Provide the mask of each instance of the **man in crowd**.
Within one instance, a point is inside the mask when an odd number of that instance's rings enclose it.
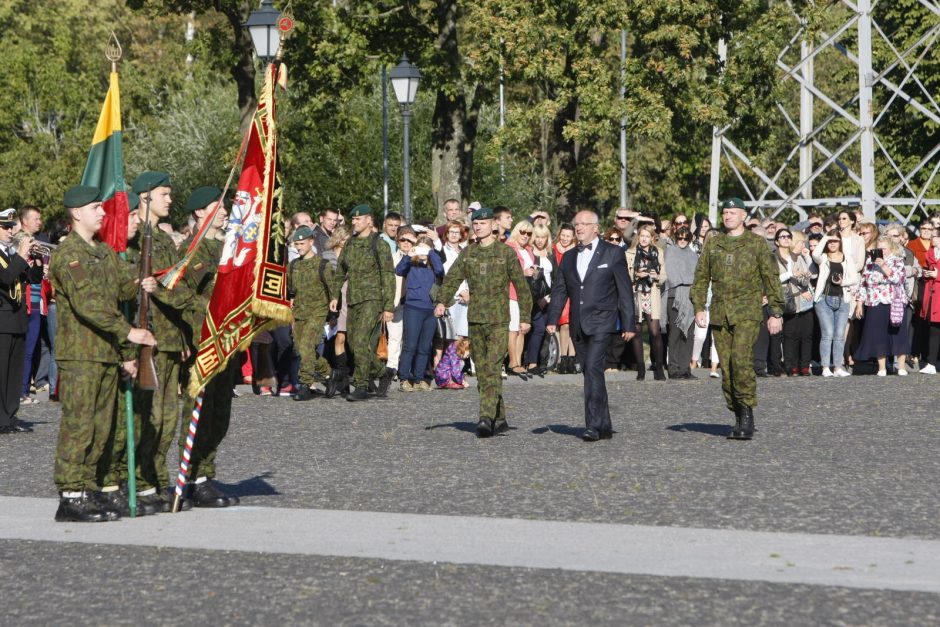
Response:
[[[50,267],[50,279],[57,293],[59,334],[56,353],[61,383],[60,397],[62,414],[55,458],[54,480],[61,497],[55,521],[98,522],[117,519],[127,511],[127,500],[116,486],[108,486],[108,492],[98,492],[106,464],[99,463],[115,424],[119,369],[132,378],[137,372],[136,351],[132,344],[155,345],[155,338],[148,330],[131,326],[119,308],[119,302],[137,294],[136,273],[130,265],[120,262],[111,247],[94,239],[105,215],[97,187],[74,186],[65,193],[64,204],[71,218],[72,230],[54,254]],[[156,287],[155,279],[147,277],[140,287],[151,293]]]
[[[393,375],[376,356],[376,348],[381,322],[389,322],[393,319],[395,278],[391,252],[388,246],[382,244],[374,226],[372,209],[368,205],[362,204],[353,208],[350,214],[354,233],[340,254],[336,271],[330,288],[331,300],[329,304],[330,311],[338,312],[338,299],[343,283],[348,281],[347,294],[348,311],[347,316],[347,343],[355,363],[352,379],[355,390],[347,395],[347,401],[365,401],[377,377],[379,381],[375,392],[378,397],[386,397]]]
[[[45,312],[42,294],[42,271],[38,280],[28,285],[29,304],[27,318],[27,330],[25,339],[24,358],[21,385],[21,402],[34,402],[30,397],[30,386],[32,378],[33,361],[37,346],[39,345]],[[31,239],[37,240],[46,239],[44,236],[40,237],[40,231],[43,224],[39,208],[29,205],[20,209],[19,214],[20,231],[27,234]],[[43,257],[30,254],[26,259],[31,266],[43,267]]]
[[[621,233],[623,238],[620,247],[626,249],[631,245],[634,232],[635,232],[635,219],[639,216],[638,212],[630,210],[624,207],[619,207],[616,212],[614,219],[614,225]]]
[[[511,210],[507,207],[503,206],[497,206],[492,211],[494,222],[493,227],[500,242],[505,242],[511,232],[513,225],[513,219]]]
[[[397,241],[397,235],[402,223],[402,216],[396,212],[389,212],[385,217],[383,224],[383,230],[381,234],[381,239],[387,243],[393,255],[397,252],[398,248]]]
[[[721,204],[725,233],[718,234],[707,241],[700,257],[691,291],[691,299],[696,312],[695,321],[700,328],[711,326],[722,372],[722,386],[728,408],[735,413],[736,421],[730,438],[750,440],[754,432],[753,408],[757,406],[756,380],[753,368],[753,349],[763,317],[762,308],[763,298],[767,298],[771,315],[767,322],[768,333],[776,336],[782,329],[783,297],[776,264],[763,239],[745,229],[747,210],[741,198],[731,198]],[[712,297],[709,314],[705,310],[708,288],[711,283]]]
[[[465,215],[463,211],[459,200],[452,198],[445,201],[443,205],[444,219],[442,223],[436,227],[436,232],[439,239],[446,239],[445,232],[450,221],[465,221]]]
[[[30,251],[33,241],[30,237],[23,238],[15,248],[12,243],[14,228],[18,223],[14,208],[0,212],[0,434],[31,431],[30,427],[20,424],[16,416],[20,405],[27,327],[26,285],[42,280],[42,266],[29,266]]]
[[[530,327],[532,304],[531,293],[514,251],[498,241],[493,210],[482,208],[472,213],[472,227],[478,239],[477,245],[469,246],[462,251],[447,274],[439,294],[453,295],[464,280],[468,283],[471,296],[468,313],[470,348],[478,379],[479,400],[479,418],[476,428],[477,436],[483,438],[509,430],[502,394],[500,369],[508,343],[509,307],[509,283],[516,288],[520,314],[520,333],[527,333]],[[434,315],[442,317],[446,310],[446,303],[437,302]]]
[[[318,223],[313,229],[313,244],[315,248],[315,252],[320,255],[327,251],[327,243],[338,223],[339,215],[335,209],[327,208],[320,212],[318,219]]]
[[[293,396],[294,401],[305,401],[313,398],[315,382],[319,382],[325,385],[330,374],[329,364],[323,356],[318,355],[317,350],[324,333],[324,326],[329,310],[329,286],[334,274],[332,266],[327,260],[315,254],[313,246],[313,230],[302,226],[294,233],[293,242],[300,256],[289,264],[287,273],[288,279],[288,294],[293,300],[292,308],[294,317],[293,334],[300,360],[299,385]]]
[[[574,223],[578,246],[564,253],[558,272],[554,275],[546,330],[547,334],[554,334],[566,300],[570,299],[570,331],[584,376],[584,417],[586,429],[582,437],[588,443],[611,438],[613,433],[604,374],[607,345],[611,335],[617,333],[618,323],[624,341],[630,341],[635,334],[634,295],[622,249],[614,244],[602,241],[598,236],[599,218],[593,211],[582,211],[575,215]]]

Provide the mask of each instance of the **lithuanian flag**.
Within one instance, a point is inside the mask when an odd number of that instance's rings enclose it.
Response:
[[[100,189],[106,215],[101,229],[98,234],[99,239],[109,245],[117,252],[124,252],[127,246],[128,202],[123,169],[122,132],[119,85],[117,72],[111,71],[110,76],[110,84],[97,125],[81,183],[85,185],[95,186]]]

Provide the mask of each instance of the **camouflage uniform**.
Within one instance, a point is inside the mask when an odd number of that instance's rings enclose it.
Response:
[[[58,489],[63,492],[96,491],[101,487],[99,465],[115,423],[120,363],[134,359],[138,350],[125,339],[132,327],[119,309],[119,301],[131,298],[137,291],[134,269],[119,260],[111,248],[101,243],[92,246],[76,234],[66,238],[52,256],[49,273],[57,297],[59,333],[57,337],[56,358],[59,368],[62,415],[55,461],[54,480]]]
[[[480,399],[479,417],[494,420],[497,426],[507,421],[502,395],[500,368],[508,347],[509,303],[509,282],[515,286],[519,305],[521,323],[530,323],[532,307],[531,292],[515,253],[509,246],[498,242],[485,246],[477,244],[469,246],[462,251],[447,274],[439,294],[454,295],[464,279],[468,282],[470,297],[468,313],[470,348],[476,369]]]
[[[334,270],[331,264],[318,255],[314,255],[309,258],[295,259],[288,268],[288,292],[293,294],[293,312],[294,320],[293,331],[295,346],[301,358],[300,379],[302,383],[311,386],[317,381],[325,382],[330,374],[330,367],[327,360],[317,354],[316,349],[323,335],[323,330],[329,311],[330,294],[329,287],[334,275]]]
[[[374,233],[368,237],[352,237],[340,253],[335,274],[330,285],[330,294],[340,294],[343,283],[348,280],[347,297],[348,304],[347,325],[347,344],[355,363],[352,383],[356,388],[367,387],[374,379],[385,374],[385,366],[376,356],[375,351],[380,314],[384,311],[394,311],[395,274],[390,248],[379,240],[379,235]]]
[[[784,305],[777,265],[763,238],[748,231],[736,237],[719,234],[708,240],[703,249],[696,270],[694,283],[691,289],[691,299],[696,312],[704,312],[709,282],[712,286],[712,300],[710,308],[710,322],[722,373],[722,385],[728,408],[736,412],[740,406],[753,407],[757,406],[756,381],[753,365],[753,348],[763,319],[762,298],[767,296],[772,314],[782,315]]]
[[[135,416],[139,418],[141,426],[138,457],[138,490],[143,491],[152,488],[162,488],[169,485],[166,456],[175,434],[179,411],[178,388],[182,352],[187,346],[186,330],[190,327],[186,316],[194,301],[193,293],[185,282],[181,282],[171,291],[160,286],[151,296],[151,312],[152,330],[157,342],[155,361],[161,389],[154,391],[135,390],[134,399]],[[171,237],[158,228],[152,228],[151,264],[154,271],[171,267],[178,261],[178,253]],[[133,244],[139,255],[139,239]]]

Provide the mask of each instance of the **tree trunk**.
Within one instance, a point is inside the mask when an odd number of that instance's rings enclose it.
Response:
[[[234,38],[234,47],[238,51],[238,55],[230,70],[237,87],[237,94],[241,125],[241,134],[244,135],[247,131],[258,104],[257,95],[255,89],[255,68],[253,62],[253,56],[254,48],[249,34],[243,25],[247,20],[250,5],[244,3],[241,10],[235,7],[229,7],[222,9],[233,30]]]
[[[442,85],[438,92],[433,116],[431,186],[439,221],[443,218],[443,203],[450,198],[461,198],[462,160],[461,152],[464,140],[464,127],[466,116],[466,101],[461,79],[457,24],[459,16],[457,0],[439,0],[437,7],[438,36],[435,46],[435,60],[441,68]],[[448,85],[457,89],[445,89]]]

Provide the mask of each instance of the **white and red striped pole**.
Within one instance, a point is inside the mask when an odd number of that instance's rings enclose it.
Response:
[[[180,509],[183,491],[185,488],[189,471],[192,453],[202,407],[204,393],[200,392],[195,401],[191,419],[187,433],[185,445],[181,458],[179,470],[175,490],[175,495],[172,510],[173,513],[178,513]]]

